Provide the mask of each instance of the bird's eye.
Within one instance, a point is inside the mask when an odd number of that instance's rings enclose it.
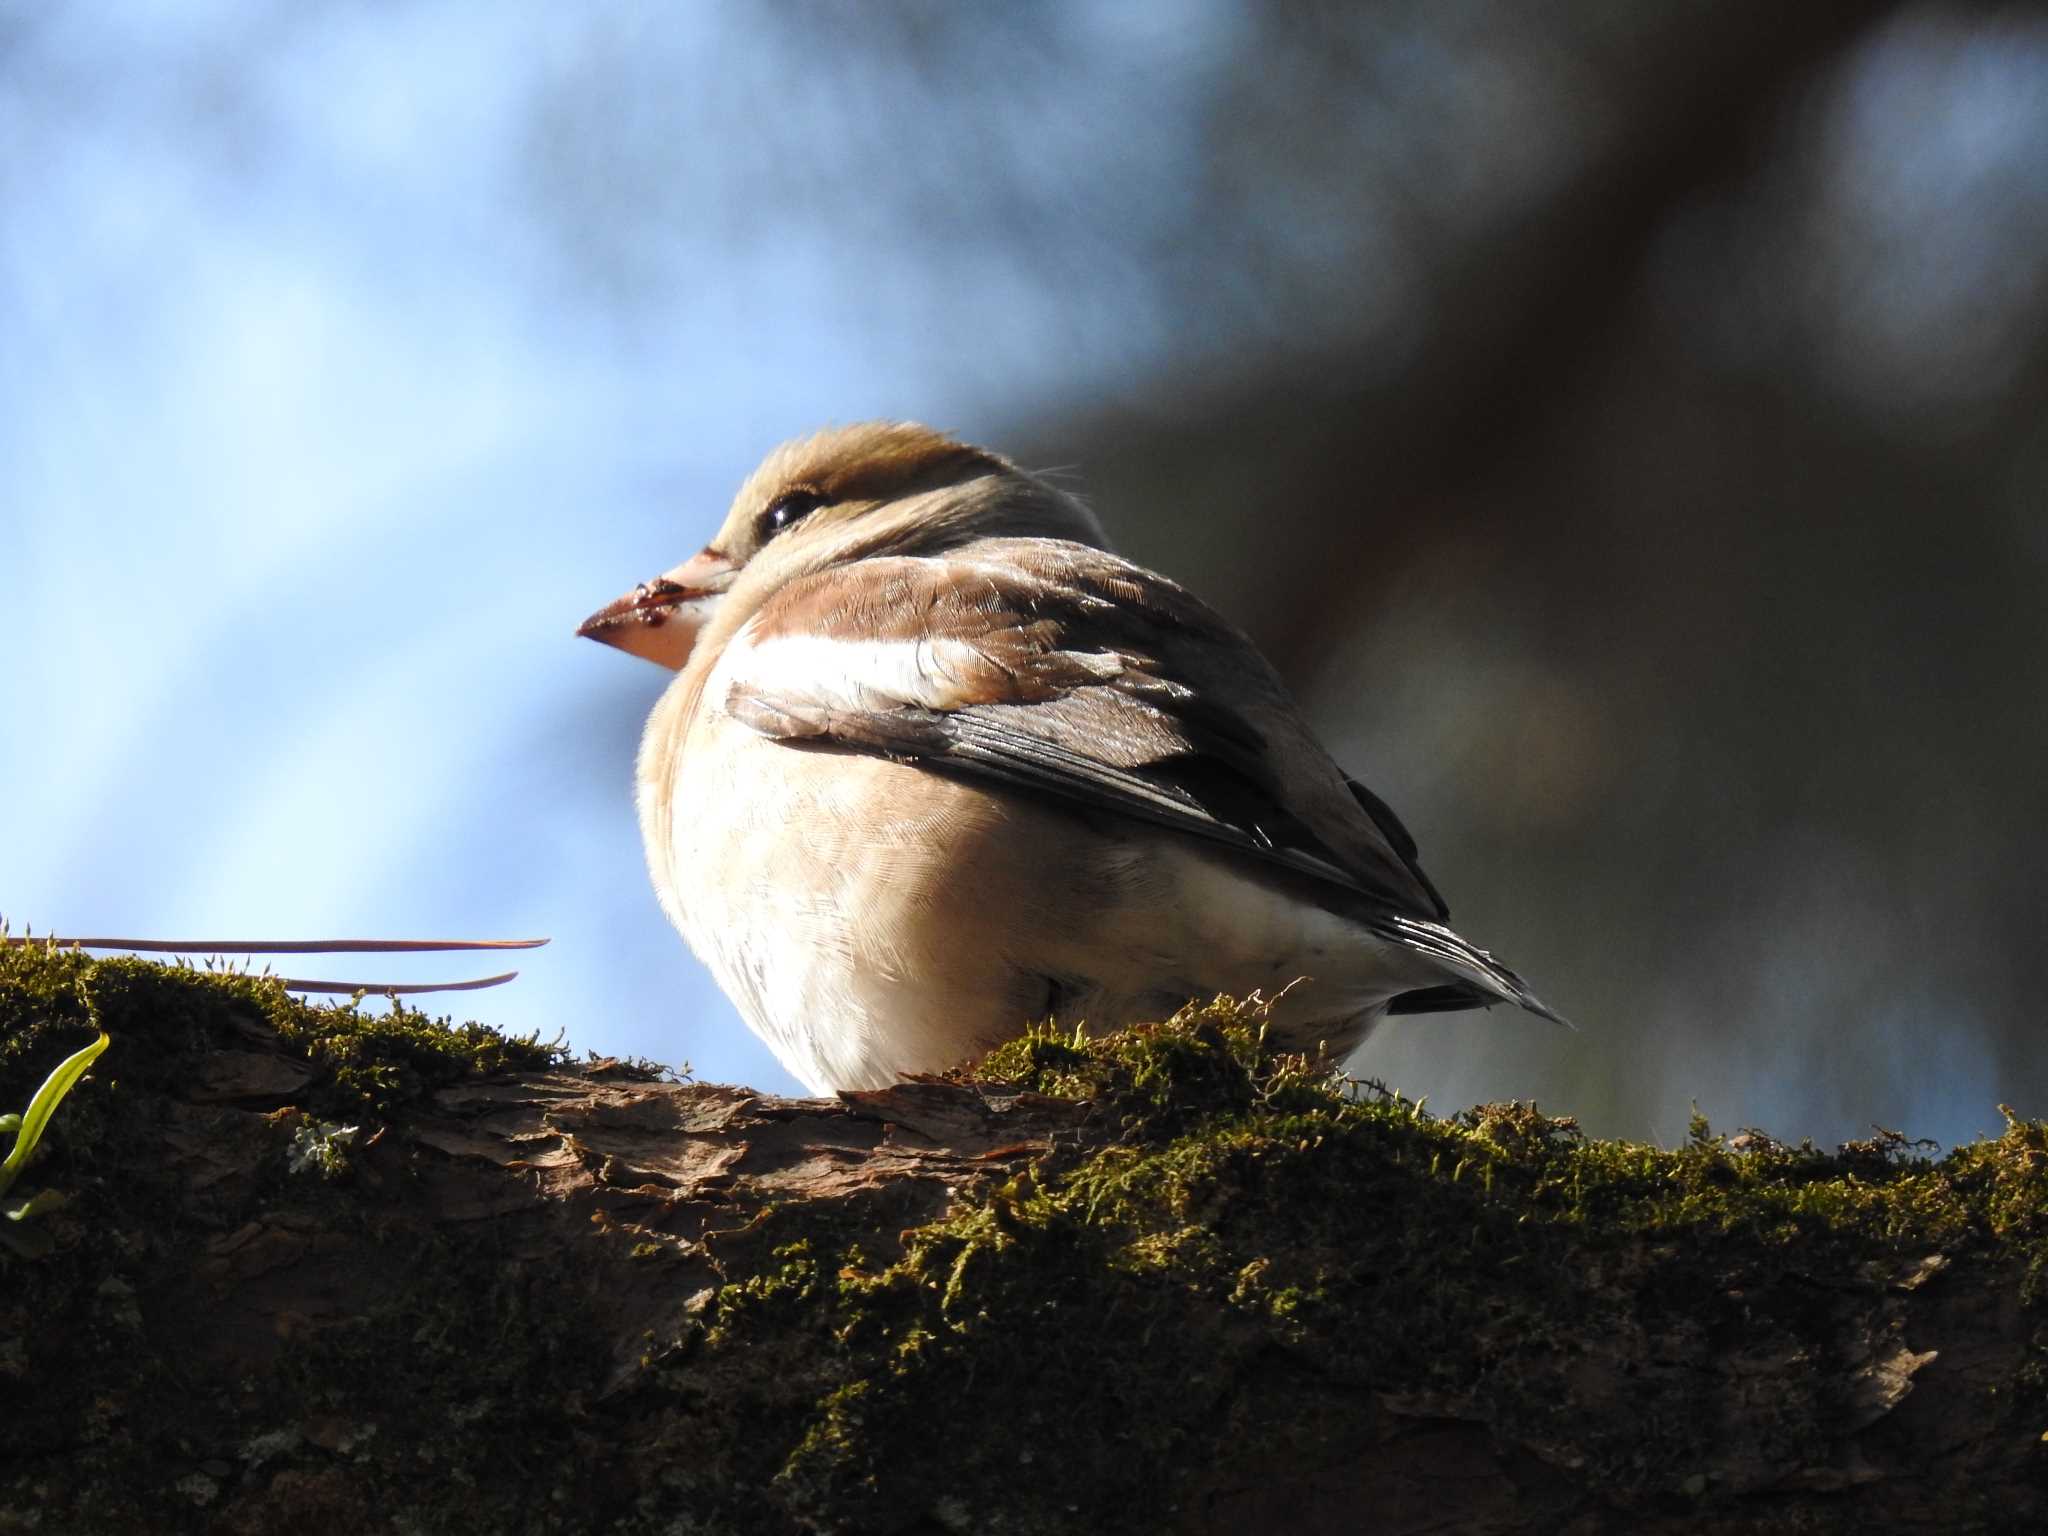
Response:
[[[825,502],[826,498],[816,492],[803,489],[784,491],[774,499],[761,515],[760,526],[763,539],[770,538],[797,524]]]

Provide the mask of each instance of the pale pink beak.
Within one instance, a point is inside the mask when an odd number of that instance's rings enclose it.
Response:
[[[708,547],[683,564],[640,586],[594,613],[577,628],[578,635],[606,643],[671,670],[679,670],[686,664],[698,633],[737,574],[738,566],[724,555]]]

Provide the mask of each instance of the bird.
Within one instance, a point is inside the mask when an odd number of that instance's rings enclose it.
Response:
[[[913,422],[877,421],[830,428],[777,446],[746,480],[705,548],[589,616],[577,631],[675,673],[650,713],[636,761],[636,800],[650,876],[663,911],[785,1069],[815,1094],[868,1089],[954,1068],[1046,1021],[1106,1032],[1224,994],[1266,1002],[1268,1045],[1342,1060],[1383,1017],[1509,1004],[1564,1024],[1511,970],[1447,926],[1449,911],[1394,810],[1335,764],[1272,667],[1245,634],[1173,580],[1117,555],[1085,501],[994,452]]]

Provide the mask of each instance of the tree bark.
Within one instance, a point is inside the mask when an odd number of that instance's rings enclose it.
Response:
[[[1492,1106],[1449,1122],[1256,1051],[1253,1014],[1221,1005],[1130,1036],[1006,1047],[985,1074],[804,1101],[664,1078],[644,1065],[601,1060],[486,1073],[423,1066],[416,1014],[380,1035],[347,1009],[305,1009],[264,983],[85,961],[0,997],[0,1041],[56,1055],[89,1017],[116,1043],[51,1131],[59,1144],[32,1176],[73,1196],[52,1221],[57,1253],[1,1271],[0,1366],[14,1406],[0,1458],[0,1531],[664,1531],[1688,1532],[2020,1530],[2048,1517],[2048,1328],[2036,1300],[2048,1251],[2048,1127],[2015,1121],[2004,1137],[1929,1163],[1887,1137],[1831,1155],[1704,1133],[1676,1152],[1592,1142],[1526,1106]]]

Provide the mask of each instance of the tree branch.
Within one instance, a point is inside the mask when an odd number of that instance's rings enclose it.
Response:
[[[1100,1042],[1042,1033],[1000,1050],[974,1075],[810,1101],[666,1079],[643,1063],[558,1061],[545,1048],[423,1018],[299,1004],[269,981],[31,950],[0,954],[0,1093],[95,1021],[115,1044],[51,1130],[63,1147],[30,1176],[69,1193],[51,1258],[6,1269],[0,1359],[20,1402],[0,1459],[0,1530],[125,1531],[1206,1531],[1571,1532],[2009,1529],[2044,1515],[2047,1332],[2035,1296],[2048,1252],[2048,1126],[2014,1121],[2003,1138],[1930,1161],[1891,1135],[1830,1154],[1705,1131],[1677,1152],[1595,1141],[1525,1105],[1494,1105],[1451,1120],[1257,1048],[1257,1010],[1221,1004]]]

